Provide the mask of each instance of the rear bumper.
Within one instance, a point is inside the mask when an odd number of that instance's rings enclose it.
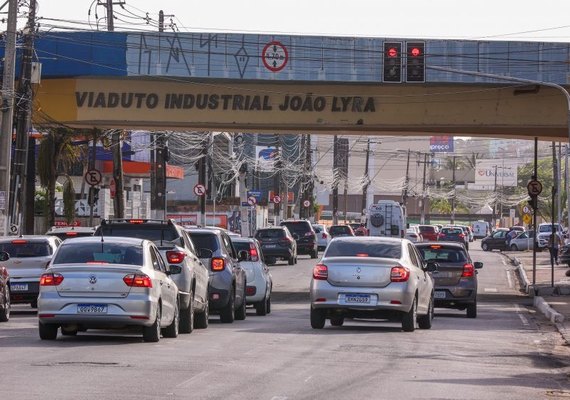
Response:
[[[264,255],[270,257],[286,258],[290,258],[293,254],[293,253],[292,249],[286,248],[267,248],[263,247],[262,250]]]
[[[16,280],[12,279],[10,282],[10,297],[11,303],[16,304],[29,303],[34,302],[38,299],[39,291],[39,280],[32,281],[20,280]],[[13,285],[17,285],[20,284],[24,284],[28,286],[28,289],[23,291],[19,291],[12,289]]]
[[[313,252],[317,249],[317,245],[313,242],[314,243],[297,243],[297,250],[298,254],[309,254]]]
[[[477,285],[473,286],[472,282],[466,282],[457,286],[436,286],[434,290],[434,304],[436,307],[453,308],[460,308],[466,305],[476,302],[477,296]],[[439,296],[445,296],[443,297],[437,297]]]

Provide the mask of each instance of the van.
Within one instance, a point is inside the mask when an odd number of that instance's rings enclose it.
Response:
[[[490,231],[489,223],[485,221],[477,221],[472,224],[472,226],[474,239],[481,238],[483,238],[489,235]]]
[[[367,228],[369,232],[369,236],[395,237],[404,238],[407,226],[405,208],[397,202],[392,200],[381,200],[376,204],[372,204],[368,211]]]

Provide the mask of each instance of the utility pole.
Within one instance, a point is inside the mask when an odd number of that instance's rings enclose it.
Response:
[[[453,193],[451,203],[451,221],[450,221],[452,225],[455,224],[455,218],[456,198],[456,180],[455,182],[456,176],[456,156],[453,156],[453,164],[452,162],[453,169],[452,173]]]
[[[206,186],[206,171],[207,145],[208,141],[203,137],[203,145],[199,161],[198,174],[198,183],[205,188]],[[200,226],[206,226],[206,194],[199,196],[200,214]],[[242,186],[245,186],[245,174],[240,168],[240,194],[242,190]],[[242,229],[243,231],[243,224]]]
[[[562,222],[562,206],[561,202],[562,192],[561,188],[562,180],[561,170],[562,164],[562,145],[559,141],[558,148],[558,159],[556,171],[557,175],[557,194],[556,198],[557,202],[557,222],[561,224]]]
[[[408,149],[407,160],[406,172],[405,179],[404,187],[402,193],[402,202],[405,208],[406,206],[407,208],[408,191],[409,183],[409,176],[410,156],[410,149]]]
[[[494,191],[493,189],[494,197],[493,207],[492,220],[492,229],[494,229],[496,225],[496,221],[497,203],[497,172],[498,166],[494,164]]]
[[[369,170],[370,148],[370,138],[368,138],[367,143],[366,155],[365,162],[364,179],[365,181],[363,186],[362,197],[361,207],[362,211],[361,218],[361,222],[364,222],[364,216],[366,215],[367,205],[367,196],[368,186],[370,185]]]
[[[9,217],[12,206],[9,193],[10,188],[11,166],[11,158],[13,118],[15,67],[18,0],[9,0],[9,4],[7,26],[7,30],[5,36],[5,51],[4,68],[2,82],[2,115],[0,149],[4,149],[0,160],[0,210],[3,219],[0,224],[1,233],[6,236],[9,232],[8,228],[11,222]]]
[[[97,142],[98,130],[93,128],[93,141],[91,151],[91,157],[89,157],[89,170],[92,171],[95,169],[95,166],[97,150],[96,144]],[[95,199],[95,190],[99,190],[90,185],[89,191],[90,195],[88,197],[90,207],[89,220],[89,226],[93,226],[94,207],[96,202]]]
[[[305,141],[306,147],[305,162],[307,174],[307,180],[305,192],[305,196],[304,200],[308,200],[311,205],[305,209],[305,217],[308,219],[313,216],[312,210],[314,205],[313,200],[313,189],[314,185],[313,180],[312,161],[311,144],[311,135],[307,133],[306,142]]]
[[[425,213],[426,205],[425,207],[426,199],[426,168],[428,163],[427,159],[429,154],[425,153],[424,155],[423,168],[423,181],[422,196],[421,217],[420,222],[421,220],[421,224],[425,224]]]
[[[338,225],[338,187],[339,175],[337,159],[338,155],[338,136],[334,134],[333,151],[333,194],[332,192],[333,197],[332,201],[333,205],[332,216],[333,225]]]
[[[299,208],[299,219],[306,219],[306,209],[303,204],[303,201],[307,198],[306,191],[307,193],[308,177],[307,179],[308,174],[308,170],[306,156],[303,162],[303,167],[301,183],[301,194],[298,198]],[[301,149],[306,151],[306,134],[302,134],[300,148]]]
[[[553,178],[551,206],[551,245],[558,250],[558,246],[555,246],[555,244],[558,239],[558,234],[555,228],[555,199],[558,193],[558,163],[556,155],[556,144],[553,140],[552,145],[552,150],[553,172]],[[551,287],[554,287],[554,257],[550,256],[551,270]]]

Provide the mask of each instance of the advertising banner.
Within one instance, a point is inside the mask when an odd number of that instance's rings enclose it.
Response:
[[[454,136],[432,136],[430,139],[430,152],[434,153],[447,152],[454,152]]]
[[[485,160],[477,160],[475,175],[475,185],[483,185],[494,188],[497,187],[517,187],[517,167],[516,163],[508,162],[498,159],[489,159]]]
[[[278,156],[278,150],[276,147],[260,146],[256,146],[256,163],[258,171],[271,172],[273,171],[275,166],[275,162]]]

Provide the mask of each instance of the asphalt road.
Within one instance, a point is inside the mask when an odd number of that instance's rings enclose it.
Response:
[[[0,399],[265,399],[269,400],[306,399],[547,399],[570,397],[570,360],[568,348],[561,346],[560,337],[544,318],[526,306],[532,303],[516,289],[516,277],[498,253],[482,253],[474,243],[472,257],[485,264],[480,274],[478,319],[467,319],[462,311],[437,309],[432,329],[403,333],[400,324],[372,321],[346,321],[343,327],[326,326],[324,330],[312,330],[309,321],[308,285],[314,261],[303,255],[295,267],[281,263],[271,267],[275,283],[271,315],[259,318],[251,308],[246,320],[228,324],[220,324],[217,316],[211,316],[209,328],[173,339],[162,339],[158,344],[144,343],[136,334],[92,331],[73,337],[60,337],[54,342],[39,341],[36,316],[27,306],[17,306],[10,322],[0,324]]]

